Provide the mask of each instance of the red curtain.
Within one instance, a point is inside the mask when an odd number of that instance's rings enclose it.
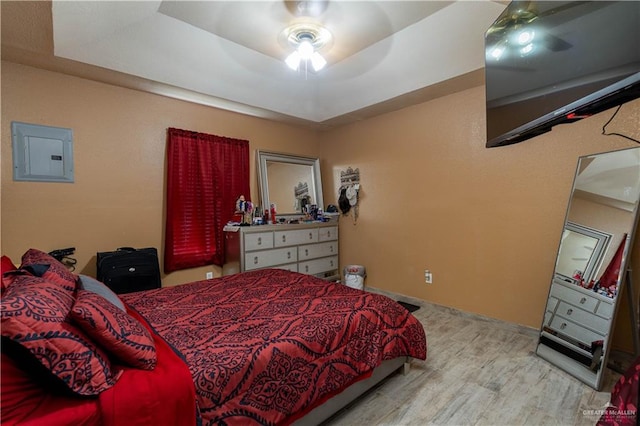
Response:
[[[236,199],[243,194],[250,201],[249,141],[242,140],[176,129],[168,128],[168,140],[166,224],[164,259],[164,269],[166,273],[177,270],[212,264],[219,265],[224,264],[224,242],[223,227],[233,217]]]

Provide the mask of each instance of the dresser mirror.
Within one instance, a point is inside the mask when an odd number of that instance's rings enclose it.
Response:
[[[263,151],[257,151],[258,172],[262,207],[267,209],[271,204],[275,204],[278,217],[301,216],[306,205],[316,205],[322,208],[323,204],[322,186],[319,159],[317,158],[299,156]]]
[[[555,270],[555,277],[570,283],[583,286],[592,287],[596,271],[601,262],[612,235],[600,231],[576,224],[568,221],[562,235]]]
[[[586,156],[579,159],[560,242],[555,269],[553,275],[536,352],[539,356],[559,367],[596,389],[600,389],[609,352],[611,337],[621,291],[627,277],[625,273],[638,217],[638,201],[640,197],[640,147]]]

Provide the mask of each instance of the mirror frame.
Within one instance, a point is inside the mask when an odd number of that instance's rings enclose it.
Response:
[[[586,266],[582,272],[582,279],[588,283],[595,278],[596,272],[600,268],[603,261],[605,252],[609,249],[609,244],[612,237],[611,234],[567,221],[565,227],[565,231],[570,231],[596,240],[596,244],[592,251],[591,255],[587,261]],[[561,240],[558,252],[554,273],[559,279],[568,280],[575,284],[576,279],[571,275],[565,275],[557,271],[560,260],[560,256],[563,252],[563,240]]]
[[[292,155],[281,153],[259,150],[257,150],[258,179],[262,208],[267,208],[271,203],[269,195],[269,182],[267,174],[267,162],[277,162],[311,166],[312,170],[312,181],[310,185],[316,193],[315,202],[319,207],[324,208],[323,193],[320,165],[320,161],[318,158]],[[277,209],[277,216],[288,218],[301,216],[303,212],[297,212],[281,211]],[[292,185],[292,189],[299,183],[295,181]]]
[[[632,210],[628,210],[632,216],[630,226],[626,237],[619,273],[617,279],[618,290],[616,295],[613,299],[613,310],[606,334],[600,363],[596,371],[589,369],[579,362],[545,345],[542,341],[546,320],[546,307],[538,337],[535,353],[539,356],[597,390],[602,387],[605,371],[608,367],[608,360],[611,347],[611,341],[618,314],[619,308],[622,301],[620,296],[623,291],[623,287],[631,284],[628,279],[631,275],[627,273],[629,265],[635,237],[638,230],[640,215],[640,195],[639,193]],[[617,152],[636,150],[640,150],[640,146],[618,150],[596,153],[579,157],[564,221],[563,232],[569,222],[569,217],[577,187],[577,179],[581,171],[581,163],[595,156]],[[554,267],[547,300],[548,305],[552,285],[557,278],[555,266]],[[562,242],[559,243],[558,254]],[[584,290],[578,286],[579,291]]]

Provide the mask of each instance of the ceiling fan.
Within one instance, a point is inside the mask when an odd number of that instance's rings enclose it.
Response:
[[[301,64],[310,62],[314,71],[319,71],[328,63],[318,51],[330,43],[332,39],[331,33],[321,24],[316,20],[325,12],[330,0],[311,0],[289,1],[284,0],[285,7],[294,17],[294,22],[284,29],[280,35],[280,40],[286,40],[286,44],[295,50],[286,57],[285,62],[292,70],[297,71]]]

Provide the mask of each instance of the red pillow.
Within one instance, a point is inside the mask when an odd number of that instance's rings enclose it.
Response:
[[[100,295],[86,290],[79,290],[75,303],[71,311],[71,317],[92,339],[121,361],[130,366],[148,370],[155,369],[157,358],[154,342],[148,330],[137,320],[117,307]]]
[[[17,269],[13,262],[12,261],[8,256],[4,255],[0,257],[1,263],[1,273],[4,274],[5,272]]]
[[[47,253],[32,248],[23,254],[21,268],[36,265],[49,265],[48,269],[40,276],[50,282],[64,286],[72,291],[76,290],[77,277],[67,269],[67,267]]]
[[[0,259],[1,261],[1,269],[0,269],[2,276],[1,290],[3,294],[10,283],[10,280],[4,279],[4,273],[10,271],[16,270],[16,267],[8,256],[3,255]]]
[[[68,319],[74,301],[73,295],[60,285],[49,282],[39,277],[23,274],[14,277],[13,282],[2,297],[1,306],[1,320],[2,352],[7,354],[25,371],[29,372],[38,381],[58,387],[63,384],[63,388],[79,395],[96,395],[114,385],[121,372],[112,369],[107,354],[93,344],[89,338]]]

